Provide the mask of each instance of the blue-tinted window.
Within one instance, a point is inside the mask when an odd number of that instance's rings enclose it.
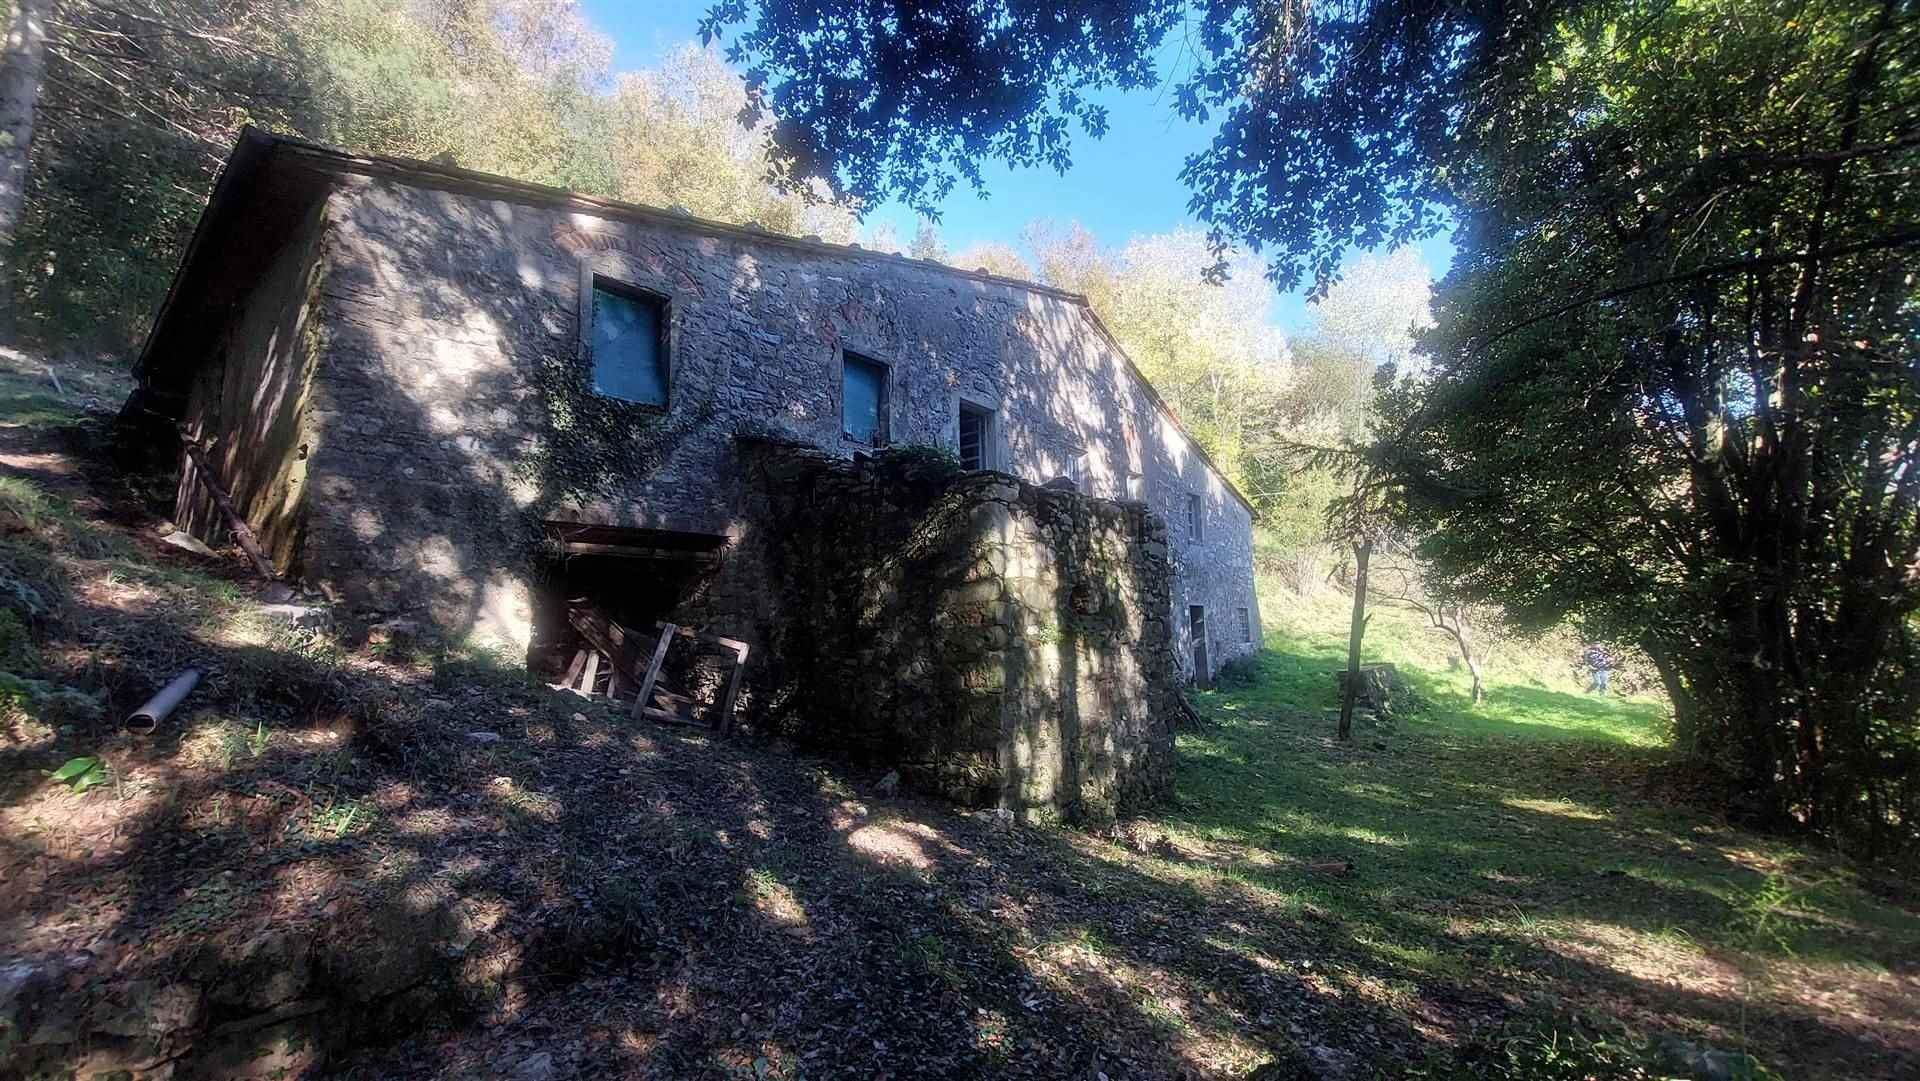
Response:
[[[592,301],[592,336],[593,390],[598,394],[637,403],[665,406],[668,401],[668,378],[662,331],[663,304],[657,300],[609,289],[595,283]]]
[[[846,435],[861,441],[874,444],[884,443],[887,438],[887,366],[850,354],[845,354],[843,369],[843,430]]]

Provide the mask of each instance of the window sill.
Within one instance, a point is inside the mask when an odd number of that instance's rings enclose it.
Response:
[[[590,390],[589,394],[593,397],[639,411],[664,415],[670,413],[671,401],[665,404],[659,404],[632,400],[613,395]]]

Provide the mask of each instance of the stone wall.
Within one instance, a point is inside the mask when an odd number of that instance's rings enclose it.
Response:
[[[1030,482],[1077,475],[1091,494],[1116,499],[1134,494],[1171,525],[1171,612],[1208,606],[1212,667],[1258,642],[1248,510],[1192,447],[1079,299],[908,260],[651,217],[602,216],[354,178],[329,197],[330,255],[320,298],[326,329],[314,399],[304,573],[369,612],[428,614],[444,631],[524,643],[527,619],[524,547],[542,520],[739,535],[742,466],[731,434],[744,423],[773,428],[835,457],[866,449],[840,432],[840,364],[849,349],[889,363],[891,443],[953,447],[960,401],[995,409],[993,465]],[[578,346],[582,280],[601,274],[668,297],[672,408],[666,417],[611,417],[604,401],[586,400]],[[608,424],[599,458],[554,452],[586,419]],[[1175,665],[1190,675],[1193,653],[1184,618],[1172,620]],[[1187,496],[1201,496],[1204,524],[1197,538],[1186,523]],[[1253,611],[1252,643],[1238,641],[1235,611]]]
[[[729,627],[757,641],[748,676],[748,707],[760,726],[901,775],[908,786],[973,805],[1005,807],[1024,814],[1048,808],[1095,821],[1155,801],[1171,790],[1173,700],[1179,679],[1167,615],[1171,573],[1165,529],[1143,506],[1039,487],[999,473],[962,473],[935,454],[906,449],[854,463],[792,443],[745,437],[736,443],[744,481],[737,543],[709,587],[677,618]]]

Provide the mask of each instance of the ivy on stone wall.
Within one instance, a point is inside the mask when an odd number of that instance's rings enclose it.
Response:
[[[911,474],[938,480],[947,480],[963,472],[957,452],[945,446],[935,444],[905,443],[884,448],[875,453],[876,461]]]
[[[536,498],[530,510],[537,518],[536,529],[554,508],[567,504],[587,504],[609,496],[624,484],[655,471],[685,437],[705,424],[717,412],[713,391],[675,386],[673,407],[667,411],[594,393],[591,388],[591,372],[578,356],[550,353],[541,357],[531,371],[541,420],[535,444],[515,465],[515,478],[536,488]]]

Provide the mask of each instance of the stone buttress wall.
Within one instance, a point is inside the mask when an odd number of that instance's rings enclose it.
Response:
[[[763,651],[748,675],[748,709],[757,724],[881,768],[898,769],[909,786],[972,805],[1001,806],[1023,813],[1049,808],[1096,821],[1161,798],[1170,792],[1176,663],[1165,616],[1170,578],[1163,526],[1142,507],[1029,485],[1002,473],[959,473],[933,456],[908,450],[854,463],[792,445],[743,438],[739,450],[746,480],[739,542],[712,586],[680,618],[750,625]]]
[[[206,458],[278,568],[285,570],[294,559],[305,495],[305,476],[310,437],[307,412],[317,351],[315,305],[325,273],[323,208],[317,206],[278,254],[266,275],[233,311],[217,340],[216,352],[197,368],[182,421],[188,436],[213,442]],[[225,534],[227,526],[192,461],[184,455],[174,517],[182,528],[208,541]]]
[[[848,350],[888,363],[891,444],[954,446],[961,400],[994,408],[993,464],[1030,482],[1080,475],[1089,493],[1116,500],[1134,493],[1167,522],[1183,522],[1188,494],[1200,493],[1208,523],[1195,543],[1174,536],[1173,605],[1209,604],[1216,632],[1231,628],[1231,608],[1252,605],[1253,582],[1247,512],[1165,415],[1079,301],[903,259],[708,230],[692,222],[621,220],[377,181],[348,180],[329,198],[330,264],[322,296],[326,333],[317,387],[304,572],[369,612],[427,614],[448,634],[480,633],[524,644],[528,609],[523,554],[540,520],[736,535],[742,468],[731,435],[743,425],[767,426],[837,457],[870,450],[841,434],[841,360]],[[578,342],[582,281],[601,274],[666,297],[672,406],[665,416],[627,418],[604,428],[607,400],[587,400]],[[1193,651],[1176,641],[1175,663],[1186,670]],[[1209,654],[1217,665],[1235,646],[1223,640]]]

